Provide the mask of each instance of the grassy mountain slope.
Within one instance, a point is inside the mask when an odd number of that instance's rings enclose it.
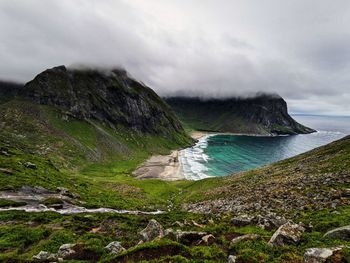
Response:
[[[40,213],[0,212],[0,262],[30,262],[32,256],[43,250],[54,252],[64,243],[79,243],[85,251],[78,262],[141,262],[226,262],[229,254],[236,254],[240,262],[302,262],[305,249],[311,247],[325,247],[350,244],[345,241],[328,239],[322,236],[326,231],[349,223],[350,209],[348,196],[350,164],[350,137],[293,158],[263,168],[228,177],[211,179],[194,182],[164,182],[156,180],[135,180],[129,173],[136,165],[153,152],[164,152],[185,142],[180,139],[176,144],[156,137],[140,137],[136,134],[110,130],[104,126],[77,120],[62,120],[62,113],[49,106],[37,105],[21,100],[15,100],[1,106],[1,133],[0,177],[2,190],[16,189],[22,185],[39,185],[52,189],[59,185],[79,194],[87,207],[105,206],[118,208],[151,210],[172,208],[170,212],[158,216],[103,214],[84,214],[64,216],[50,212]],[[231,217],[241,212],[251,214],[275,212],[297,222],[312,223],[313,231],[304,233],[300,244],[278,248],[270,247],[267,242],[276,229],[265,230],[253,225],[238,227],[232,225]],[[217,238],[212,245],[192,245],[164,239],[136,246],[139,240],[138,232],[143,229],[151,218],[155,218],[166,228],[201,231],[213,234]],[[102,248],[116,239],[129,249],[119,256],[111,256]],[[245,241],[233,246],[229,245],[232,237],[248,233],[260,234],[261,238],[254,241]],[[27,168],[22,164],[28,161],[37,165],[35,170]],[[114,147],[105,149],[104,140]],[[349,250],[344,250],[343,255],[349,259]],[[241,204],[242,211],[235,210]],[[238,204],[237,200],[245,203]]]
[[[273,134],[289,134],[310,133],[315,131],[302,125],[291,118],[287,111],[287,103],[280,97],[265,95],[261,95],[254,98],[209,99],[206,100],[197,98],[176,97],[166,98],[167,103],[172,107],[186,127],[196,130],[215,132],[226,132],[250,134],[260,134],[264,135]]]
[[[148,205],[151,203],[164,204],[165,201],[156,195],[166,194],[166,189],[170,192],[166,182],[143,182],[133,179],[130,172],[152,154],[168,153],[172,149],[188,145],[191,141],[188,137],[174,134],[175,139],[169,140],[165,137],[153,135],[141,135],[135,132],[131,132],[122,128],[115,130],[94,121],[90,122],[79,120],[73,118],[66,120],[62,112],[51,106],[39,105],[23,100],[13,100],[0,106],[0,145],[1,150],[0,159],[0,190],[17,190],[23,185],[40,186],[50,189],[58,187],[66,187],[75,193],[79,194],[87,206],[110,206],[127,209],[141,207],[147,202],[147,209],[153,209]],[[38,169],[30,169],[24,165],[28,162],[35,164]],[[160,191],[156,193],[152,192],[154,188]]]

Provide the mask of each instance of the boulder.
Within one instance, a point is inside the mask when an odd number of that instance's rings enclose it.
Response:
[[[307,263],[321,263],[325,262],[330,259],[331,259],[333,255],[342,250],[342,247],[335,247],[333,248],[311,248],[307,249],[304,255],[304,262]]]
[[[292,222],[287,222],[287,223],[279,227],[277,231],[274,233],[269,242],[270,245],[275,246],[279,246],[290,245],[295,244],[299,242],[302,234],[305,230],[302,226],[299,225]]]
[[[74,250],[74,246],[75,248],[76,244],[68,244],[70,243],[61,245],[57,253],[57,256],[64,259],[69,257],[75,254],[77,252]]]
[[[228,259],[228,263],[236,263],[236,261],[237,257],[233,255],[229,255]]]
[[[259,239],[260,237],[260,235],[256,234],[248,234],[240,236],[239,236],[235,238],[234,237],[231,241],[231,245],[237,244],[238,243],[242,241],[253,240]]]
[[[33,256],[33,260],[35,261],[42,262],[54,262],[58,260],[58,258],[57,254],[52,253],[45,251],[40,251],[37,255]]]
[[[123,246],[121,246],[120,242],[116,241],[114,241],[110,243],[104,248],[111,254],[119,254],[126,250]]]
[[[146,228],[141,231],[140,233],[141,237],[141,241],[146,242],[148,242],[158,238],[162,238],[164,235],[164,231],[162,226],[156,220],[152,219],[153,220],[150,220]]]
[[[177,230],[175,231],[171,229],[166,229],[164,233],[165,233],[164,236],[170,239],[176,240],[178,242],[188,245],[193,244],[198,245],[204,243],[205,245],[206,241],[208,243],[212,242],[215,238],[213,235],[209,235],[205,232],[189,231],[185,231]]]
[[[350,225],[346,225],[348,226],[345,226],[338,228],[332,230],[327,232],[324,236],[325,237],[336,239],[338,239],[346,241],[350,241]]]

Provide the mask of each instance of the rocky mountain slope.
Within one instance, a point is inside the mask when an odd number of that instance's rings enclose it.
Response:
[[[276,95],[259,95],[253,98],[208,99],[191,98],[183,97],[178,97],[166,98],[166,102],[170,105],[184,123],[191,129],[214,132],[226,132],[250,134],[260,134],[264,135],[273,134],[301,134],[314,132],[315,131],[298,123],[288,114],[286,102],[280,97]]]
[[[64,66],[59,66],[45,71],[36,76],[34,79],[26,84],[23,89],[19,91],[18,96],[25,97],[36,103],[41,104],[55,106],[65,110],[66,114],[82,120],[87,119],[94,119],[107,124],[113,127],[120,125],[135,131],[143,133],[167,135],[171,137],[172,133],[183,133],[182,127],[176,117],[164,102],[158,96],[154,91],[142,84],[129,77],[125,70],[117,69],[106,71],[90,69],[84,70],[68,69]]]

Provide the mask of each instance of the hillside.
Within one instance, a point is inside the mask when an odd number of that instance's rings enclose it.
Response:
[[[288,114],[286,102],[280,97],[276,95],[258,95],[257,97],[251,98],[210,99],[205,99],[181,97],[172,97],[164,99],[171,106],[185,125],[191,129],[203,131],[218,132],[224,132],[267,135],[272,134],[301,134],[314,132],[315,131],[298,123]]]
[[[304,154],[258,169],[222,178],[214,178],[197,181],[181,181],[169,182],[152,179],[138,181],[131,172],[152,154],[167,154],[171,150],[190,145],[192,141],[183,130],[180,123],[166,105],[151,90],[122,73],[107,74],[99,71],[77,71],[59,67],[44,72],[13,94],[0,103],[0,262],[56,262],[63,258],[65,262],[228,262],[229,255],[232,262],[279,262],[302,263],[307,249],[344,246],[350,246],[350,242],[347,238],[323,236],[328,230],[349,225],[350,209],[350,137],[346,138]],[[296,229],[306,229],[295,238],[282,245],[270,244],[269,239],[289,220],[299,224]],[[350,250],[346,248],[339,248],[330,262],[350,262]],[[146,120],[139,119],[144,113]]]

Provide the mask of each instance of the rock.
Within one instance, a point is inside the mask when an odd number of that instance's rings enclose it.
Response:
[[[346,225],[348,226],[345,226],[338,228],[332,230],[327,232],[324,236],[325,237],[336,239],[338,239],[346,241],[350,241],[350,225]]]
[[[14,172],[10,169],[4,168],[0,168],[0,172],[10,175],[14,174],[12,173]]]
[[[301,225],[295,224],[291,222],[287,222],[287,223],[279,227],[277,231],[274,233],[269,242],[270,245],[277,246],[290,245],[298,243],[302,234],[305,230]]]
[[[33,186],[26,186],[26,185],[21,187],[20,192],[29,195],[35,195],[50,194],[51,192],[43,187],[37,186],[31,187]]]
[[[153,220],[150,220],[146,228],[144,229],[140,232],[142,242],[148,242],[153,240],[157,238],[161,238],[164,236],[164,232],[163,228],[156,220],[152,219]]]
[[[63,208],[63,204],[53,204],[51,205],[50,205],[47,207],[54,208],[55,210],[59,210]]]
[[[37,166],[33,163],[29,162],[25,162],[24,165],[26,168],[35,169],[37,169]]]
[[[335,253],[336,252],[341,251],[342,247],[336,247],[334,248],[311,248],[307,249],[304,255],[304,262],[307,263],[321,263],[325,262],[332,257]]]
[[[114,241],[110,243],[104,248],[111,254],[119,254],[126,250],[125,248],[121,246],[120,242],[116,241]]]
[[[228,263],[236,263],[236,261],[237,257],[233,255],[229,255],[228,259]]]
[[[173,229],[166,229],[164,232],[164,236],[170,239],[172,239],[185,244],[192,244],[199,245],[199,244],[208,242],[208,243],[212,242],[215,238],[213,235],[209,235],[205,232],[189,231],[176,230],[175,232]]]
[[[248,234],[240,236],[239,236],[235,238],[234,237],[231,241],[231,245],[233,245],[242,241],[251,240],[255,240],[261,237],[259,236],[261,235],[255,234]]]
[[[57,253],[57,255],[59,258],[63,258],[64,259],[71,256],[75,254],[76,252],[73,248],[77,245],[75,244],[68,244],[70,243],[61,245]]]
[[[270,230],[274,228],[277,228],[284,224],[288,222],[288,220],[287,220],[283,217],[278,216],[272,213],[266,216],[262,216],[260,215],[256,217],[255,217],[253,221],[260,227],[263,229]]]
[[[40,251],[37,255],[33,256],[33,260],[41,262],[54,262],[58,260],[58,258],[57,254],[52,253],[44,251]]]
[[[201,239],[201,244],[210,245],[214,243],[215,241],[215,237],[211,234],[210,234],[203,236]]]
[[[232,218],[231,223],[235,226],[239,226],[239,227],[253,224],[253,219],[255,218],[251,217],[247,216],[249,215],[242,215],[240,216],[239,216]]]

